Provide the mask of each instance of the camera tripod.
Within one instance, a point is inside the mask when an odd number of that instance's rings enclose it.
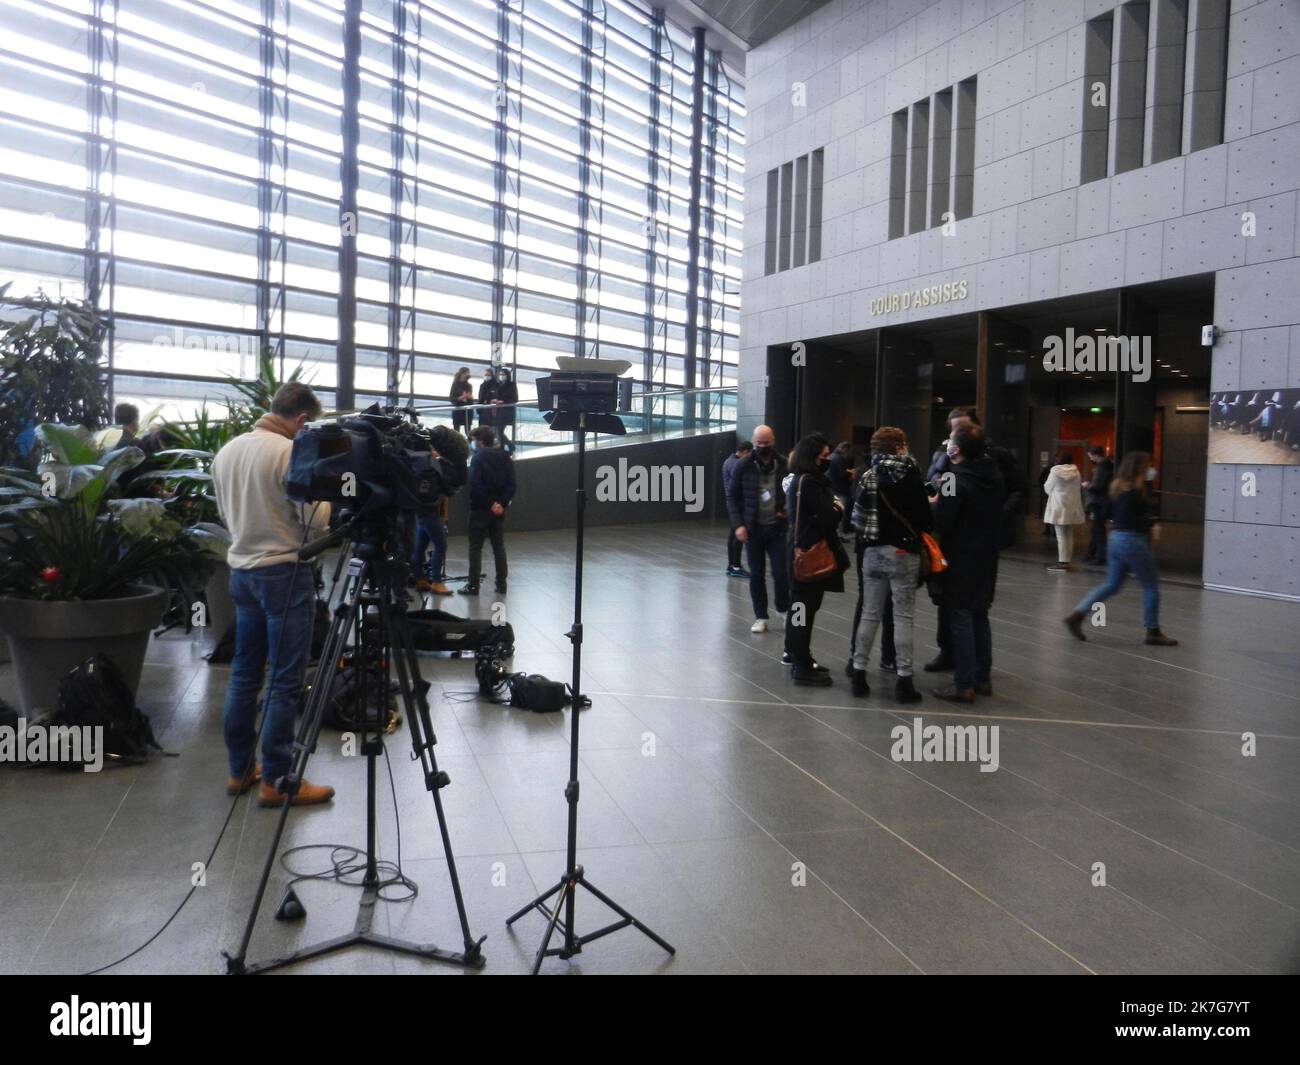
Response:
[[[576,563],[573,625],[566,635],[572,645],[570,772],[565,794],[568,809],[566,870],[557,884],[530,902],[507,919],[507,927],[534,909],[549,920],[535,959],[531,974],[537,975],[546,956],[557,956],[566,960],[580,953],[586,944],[629,926],[634,927],[671,955],[675,955],[675,948],[587,880],[584,868],[577,863],[577,810],[579,798],[579,722],[583,708],[590,705],[589,698],[580,694],[581,648],[583,638],[582,606],[585,493],[585,434],[592,431],[623,432],[621,421],[610,415],[595,418],[584,413],[552,418],[552,428],[574,430],[577,447],[576,537]],[[582,886],[617,915],[619,920],[581,936],[575,932],[576,898],[578,886]],[[550,943],[558,925],[563,931],[563,945],[551,949]],[[552,897],[557,896],[551,909],[547,907]]]
[[[295,738],[289,772],[277,785],[285,798],[237,954],[225,954],[229,975],[263,972],[356,946],[365,946],[481,969],[483,936],[476,941],[470,932],[440,792],[450,781],[446,773],[438,769],[433,749],[435,741],[426,694],[429,684],[422,680],[406,615],[406,560],[385,547],[388,536],[384,522],[357,518],[350,526],[302,549],[299,555],[304,561],[346,538],[352,542],[344,583]],[[352,635],[357,659],[365,665],[356,671],[361,722],[357,730],[367,762],[367,843],[362,897],[352,932],[262,963],[248,964],[245,959],[285,829],[292,800],[303,780],[308,760],[317,743],[325,711],[333,698],[339,663]],[[374,910],[384,883],[380,881],[376,833],[377,759],[382,752],[388,687],[387,665],[382,672],[376,693],[368,666],[372,658],[393,666],[410,732],[414,759],[421,763],[425,787],[432,795],[463,939],[463,950],[456,952],[381,935],[373,930]]]

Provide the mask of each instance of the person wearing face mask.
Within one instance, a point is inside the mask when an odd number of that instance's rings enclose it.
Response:
[[[753,450],[749,456],[741,460],[733,472],[727,497],[729,518],[737,540],[744,545],[750,572],[749,589],[755,618],[750,632],[760,634],[767,632],[769,619],[766,571],[770,561],[775,597],[775,610],[783,614],[789,607],[789,588],[787,576],[786,523],[785,499],[780,487],[788,466],[783,457],[776,452],[774,432],[769,426],[762,425],[755,429],[751,439]]]
[[[966,423],[955,430],[949,443],[951,486],[933,498],[933,522],[948,567],[938,582],[939,603],[951,626],[948,640],[953,659],[954,685],[934,691],[936,696],[947,701],[971,704],[977,695],[992,695],[991,676],[992,654],[991,630],[988,613],[994,599],[1005,486],[996,461],[987,454],[982,429]]]
[[[912,666],[913,607],[920,576],[921,535],[934,527],[927,495],[919,470],[908,453],[906,433],[896,427],[882,427],[871,436],[871,462],[862,476],[851,519],[862,548],[859,558],[861,618],[855,632],[851,677],[854,696],[867,696],[870,692],[866,670],[877,630],[891,604],[896,623],[889,659],[894,662],[897,676],[895,696],[900,703],[914,703],[921,699],[914,686]]]
[[[1094,604],[1102,602],[1117,593],[1130,573],[1140,582],[1143,599],[1143,621],[1146,631],[1145,644],[1155,646],[1176,646],[1178,641],[1165,635],[1159,625],[1158,567],[1149,545],[1159,539],[1160,527],[1153,514],[1149,486],[1155,472],[1148,453],[1136,451],[1124,455],[1109,488],[1111,528],[1108,545],[1108,569],[1106,581],[1089,592],[1064,621],[1075,638],[1086,640],[1081,626]]]
[[[498,393],[498,386],[493,369],[489,366],[484,369],[483,376],[478,392],[478,426],[485,426],[490,428],[494,425],[496,412],[495,405]]]
[[[830,671],[816,663],[811,651],[811,639],[816,616],[826,592],[844,592],[843,574],[849,563],[838,534],[843,509],[827,477],[831,455],[830,444],[821,433],[813,433],[800,440],[792,454],[785,506],[787,513],[794,515],[789,537],[791,584],[790,608],[786,616],[786,650],[794,683],[808,686],[831,686]],[[800,580],[795,574],[794,551],[811,551],[824,542],[834,556],[837,564],[834,570],[816,578]]]
[[[1023,519],[1024,504],[1028,496],[1028,480],[1014,452],[993,442],[985,436],[976,409],[969,407],[953,408],[949,416],[950,437],[935,455],[926,480],[933,485],[933,491],[942,493],[943,477],[955,468],[955,449],[953,443],[960,428],[979,429],[985,456],[992,460],[1000,475],[1003,487],[1002,515],[998,538],[999,551],[1012,546]],[[927,672],[945,672],[955,668],[951,645],[952,620],[942,602],[939,606],[936,639],[940,653],[922,667]],[[997,577],[997,559],[995,555],[992,576],[995,585]]]
[[[497,405],[495,416],[496,434],[502,448],[512,456],[516,448],[513,439],[516,416],[516,409],[515,405],[518,401],[518,391],[509,368],[503,367],[498,371],[498,383],[497,392],[493,402]]]

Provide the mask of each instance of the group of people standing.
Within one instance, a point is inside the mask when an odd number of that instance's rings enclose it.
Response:
[[[485,366],[476,396],[469,367],[461,366],[454,376],[448,397],[453,406],[452,419],[454,428],[470,437],[471,414],[477,412],[476,425],[492,429],[502,448],[510,455],[516,449],[513,437],[519,396],[517,386],[508,367]]]
[[[770,620],[766,570],[771,569],[776,612],[784,615],[784,657],[796,685],[831,686],[831,671],[817,662],[811,651],[812,628],[826,593],[843,592],[850,563],[840,531],[852,528],[859,590],[846,669],[854,696],[869,696],[868,666],[877,635],[881,634],[880,669],[895,677],[894,696],[902,704],[921,700],[914,681],[914,620],[917,589],[924,586],[938,607],[937,656],[922,667],[925,672],[953,674],[952,683],[933,692],[941,699],[965,705],[992,694],[992,634],[989,616],[996,590],[1000,553],[1015,541],[1029,487],[1015,453],[988,440],[972,407],[950,411],[947,437],[923,475],[902,428],[882,427],[871,436],[869,460],[860,474],[853,467],[849,445],[832,446],[820,432],[803,437],[787,458],[778,453],[773,429],[763,425],[725,461],[723,475],[729,518],[727,575],[748,578],[754,617],[751,633],[765,634]],[[1112,524],[1108,579],[1083,598],[1065,622],[1073,634],[1083,640],[1082,622],[1094,604],[1116,594],[1130,572],[1142,583],[1147,644],[1173,646],[1159,628],[1156,568],[1147,540],[1158,533],[1148,494],[1149,454],[1129,452],[1112,479],[1106,471],[1087,485],[1105,551],[1105,522]],[[1072,491],[1079,514],[1052,514],[1071,531],[1060,539],[1071,549],[1073,525],[1083,521],[1080,473],[1053,469],[1051,491],[1064,500]],[[747,552],[748,571],[740,565],[739,550]]]

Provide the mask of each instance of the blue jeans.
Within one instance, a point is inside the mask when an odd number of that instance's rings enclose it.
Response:
[[[861,556],[860,571],[862,582],[862,616],[856,632],[853,654],[853,668],[863,670],[867,668],[870,653],[887,604],[891,603],[895,624],[893,640],[895,668],[898,676],[907,677],[913,673],[913,614],[921,556],[900,550],[890,545],[867,547]]]
[[[991,630],[987,610],[952,607],[948,611],[950,619],[955,688],[968,689],[978,684],[991,683]]]
[[[1107,580],[1089,592],[1075,608],[1077,612],[1087,614],[1095,603],[1108,599],[1119,591],[1130,572],[1136,577],[1142,587],[1144,624],[1147,629],[1159,629],[1159,597],[1157,565],[1144,535],[1132,531],[1112,530],[1109,536],[1107,548]]]
[[[224,730],[231,776],[241,776],[251,767],[256,735],[255,726],[264,671],[270,673],[261,739],[263,779],[273,783],[289,771],[295,728],[295,717],[302,697],[305,666],[309,655],[313,621],[314,583],[310,566],[286,563],[246,570],[232,569],[229,586],[236,608],[236,646],[224,708]]]
[[[434,513],[419,513],[418,520],[415,551],[411,561],[412,572],[418,577],[422,576],[433,583],[441,579],[443,562],[446,552],[446,526],[440,514]],[[432,544],[432,550],[428,556],[427,565],[422,565],[426,549]]]
[[[768,599],[766,583],[766,565],[770,559],[775,595],[775,605],[778,612],[784,613],[788,610],[790,597],[787,570],[786,521],[782,519],[770,525],[749,525],[745,549],[750,571],[749,587],[755,618],[767,620],[768,616]]]

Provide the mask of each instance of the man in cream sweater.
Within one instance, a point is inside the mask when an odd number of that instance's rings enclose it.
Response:
[[[237,609],[236,646],[224,708],[224,731],[230,770],[226,793],[234,796],[258,783],[260,806],[278,806],[284,800],[277,786],[290,769],[291,751],[312,633],[314,590],[311,566],[296,562],[299,546],[327,531],[329,504],[299,504],[287,498],[285,483],[294,435],[309,421],[319,417],[322,406],[307,385],[293,381],[278,388],[268,413],[249,433],[234,439],[220,450],[211,467],[219,511],[233,538],[229,553],[231,595]],[[329,802],[335,789],[302,781],[292,799],[294,806]],[[261,740],[262,765],[255,764],[256,720],[264,670],[269,678]]]

